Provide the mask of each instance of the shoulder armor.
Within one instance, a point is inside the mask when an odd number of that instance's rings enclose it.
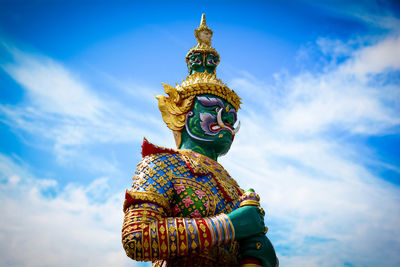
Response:
[[[173,149],[165,148],[157,146],[151,143],[145,138],[143,139],[142,148],[142,156],[143,158],[149,155],[157,154],[162,153],[177,154],[177,151]]]

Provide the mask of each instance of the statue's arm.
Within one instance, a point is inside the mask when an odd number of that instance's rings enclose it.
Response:
[[[229,217],[224,214],[205,218],[185,218],[172,216],[171,205],[175,191],[173,183],[173,173],[177,171],[174,157],[166,154],[147,155],[138,165],[136,172],[133,178],[133,188],[126,193],[124,208],[125,217],[122,232],[122,240],[124,248],[128,256],[136,260],[150,260],[163,259],[171,257],[187,255],[218,245],[218,246],[226,244],[234,240],[234,229]]]
[[[127,191],[124,206],[125,217],[122,232],[122,242],[127,255],[133,259],[145,261],[181,256],[204,250],[214,246],[219,246],[254,235],[265,230],[263,220],[256,207],[242,207],[229,214],[223,214],[202,218],[185,218],[172,216],[171,207],[175,190],[173,183],[173,172],[176,172],[176,167],[173,159],[165,160],[165,154],[146,156],[138,166],[133,181],[133,188]]]
[[[217,245],[222,245],[230,243],[234,240],[234,230],[229,218],[225,214],[204,218],[163,217],[167,214],[162,207],[152,203],[136,203],[129,206],[125,211],[125,218],[122,233],[122,242],[127,255],[135,260],[147,261],[151,260],[171,258],[177,256],[182,256],[201,251]]]

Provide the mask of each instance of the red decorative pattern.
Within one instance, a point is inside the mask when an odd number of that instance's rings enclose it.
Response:
[[[124,205],[123,208],[124,212],[131,204],[133,204],[135,200],[132,198],[128,192],[128,190],[126,190],[125,199]]]
[[[168,258],[169,256],[169,248],[168,233],[166,220],[165,219],[163,220],[159,220],[157,224],[158,228],[158,243],[160,247],[160,258]]]
[[[196,209],[194,212],[190,213],[191,217],[194,218],[201,218],[202,216],[198,210]]]
[[[198,234],[200,242],[201,249],[208,249],[210,246],[212,242],[211,233],[209,228],[205,220],[203,219],[197,219],[196,221],[197,227],[199,230],[199,234]]]
[[[185,197],[187,198],[182,199],[182,201],[185,205],[186,208],[190,207],[191,204],[194,204],[194,202],[191,198],[190,196]]]
[[[163,148],[155,145],[149,142],[148,141],[145,137],[143,140],[142,147],[142,156],[143,158],[149,155],[162,153],[177,154],[177,151],[173,150],[174,149]]]
[[[180,256],[187,255],[188,251],[188,245],[189,247],[188,241],[186,227],[184,221],[185,220],[181,218],[177,218],[176,220],[177,224],[176,223],[177,227],[178,250],[178,256]]]
[[[174,214],[175,217],[180,211],[181,213],[181,210],[177,204],[175,204],[175,206],[173,210]]]
[[[141,224],[140,226],[142,229],[142,240],[143,254],[142,256],[145,261],[150,260],[151,260],[150,242],[151,243],[150,237],[149,224]]]
[[[199,199],[201,199],[207,195],[202,191],[198,190],[195,190],[195,192],[197,195]]]
[[[181,185],[174,185],[174,188],[178,194],[178,195],[185,191],[186,190],[185,186]]]

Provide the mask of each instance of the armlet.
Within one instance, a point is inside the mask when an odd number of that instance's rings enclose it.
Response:
[[[171,209],[170,210],[170,205],[169,201],[159,194],[150,192],[144,192],[131,190],[127,190],[126,192],[124,206],[123,210],[125,211],[131,204],[144,202],[156,204],[161,207],[164,208],[167,213],[169,213]]]

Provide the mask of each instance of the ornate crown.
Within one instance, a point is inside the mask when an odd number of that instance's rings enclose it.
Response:
[[[205,14],[202,14],[200,25],[196,30],[195,28],[195,36],[197,40],[198,44],[189,50],[189,51],[186,55],[186,64],[189,60],[189,55],[193,53],[198,52],[204,55],[211,53],[215,55],[218,59],[216,63],[218,64],[220,60],[220,57],[218,53],[211,45],[211,38],[213,34],[213,31],[206,25],[206,21]],[[209,32],[211,36],[209,41],[207,40],[202,40],[200,34],[200,33],[204,31],[208,31]]]
[[[187,112],[189,112],[192,106],[195,96],[203,94],[210,94],[218,96],[226,100],[237,110],[240,108],[241,101],[239,96],[219,79],[217,79],[215,74],[210,74],[206,72],[202,73],[195,73],[189,76],[183,81],[181,85],[177,85],[176,88],[167,84],[163,84],[165,92],[168,96],[157,95],[158,103],[164,121],[171,130],[176,131],[181,131],[184,126]]]
[[[203,72],[195,72],[187,77],[181,84],[174,87],[163,83],[165,92],[168,96],[159,95],[155,96],[158,100],[158,105],[164,121],[167,125],[174,133],[175,140],[178,148],[179,148],[181,140],[181,131],[185,125],[186,115],[191,109],[196,95],[209,94],[220,97],[228,102],[237,110],[240,108],[241,101],[238,95],[219,79],[216,78],[216,74],[212,74],[205,71]],[[212,32],[207,26],[205,20],[205,16],[203,13],[201,24],[195,31],[195,35],[199,42],[197,46],[189,51],[189,55],[193,51],[198,51],[202,49],[208,53],[212,52],[217,55],[215,49],[205,42],[203,42],[205,38],[199,37],[199,34],[203,31],[208,31]],[[209,39],[211,43],[211,37]]]
[[[241,102],[239,96],[225,84],[219,79],[217,79],[215,74],[210,74],[205,72],[203,73],[195,73],[187,77],[186,80],[183,80],[182,85],[177,85],[176,90],[181,92],[181,97],[186,98],[194,95],[207,94],[212,94],[220,97],[228,101],[237,111],[240,107]]]

